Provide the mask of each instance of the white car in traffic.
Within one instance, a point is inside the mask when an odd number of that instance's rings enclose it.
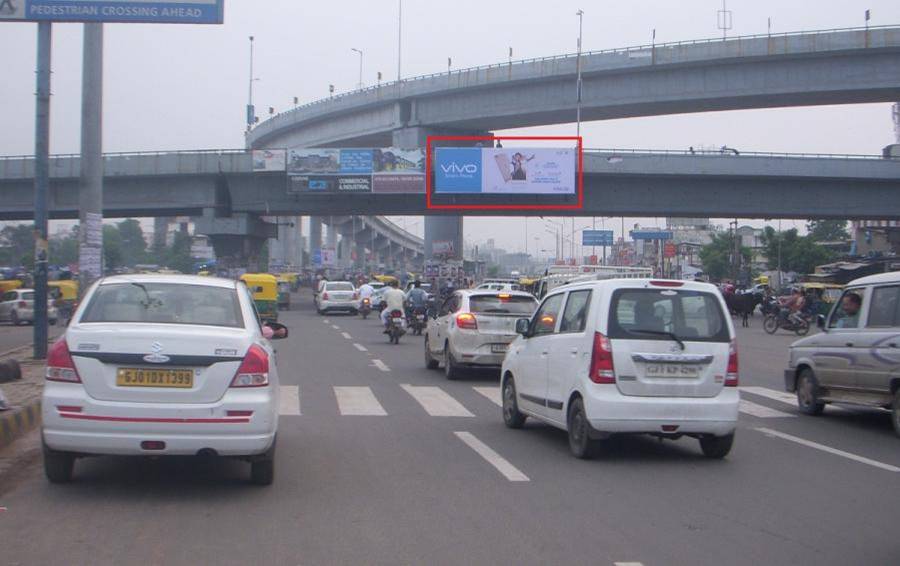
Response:
[[[53,482],[70,481],[76,457],[99,455],[215,455],[249,460],[253,482],[264,485],[272,482],[278,417],[278,380],[274,351],[263,332],[250,294],[242,282],[217,278],[174,275],[131,275],[102,278],[87,293],[62,337],[49,349],[42,405],[42,435],[46,476]],[[286,336],[283,325],[270,324]]]
[[[35,293],[34,289],[14,289],[0,295],[0,321],[6,321],[14,325],[34,322],[34,299]],[[58,312],[52,301],[48,296],[47,307],[47,317],[50,325],[55,325],[58,320]]]
[[[511,428],[520,428],[528,416],[567,431],[571,450],[576,457],[590,457],[597,441],[617,433],[645,433],[673,439],[685,436],[697,438],[706,457],[724,458],[732,447],[738,416],[738,358],[733,327],[724,301],[714,286],[702,283],[664,280],[617,279],[587,282],[560,287],[549,293],[533,317],[516,323],[521,336],[511,345],[502,368],[501,387],[504,422]]]
[[[351,282],[345,281],[324,281],[320,284],[318,293],[314,297],[315,306],[318,314],[324,314],[335,311],[342,311],[356,314],[359,307],[359,296],[357,290]]]

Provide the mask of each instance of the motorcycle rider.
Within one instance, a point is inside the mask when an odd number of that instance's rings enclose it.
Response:
[[[404,305],[406,298],[405,293],[398,288],[399,285],[397,280],[392,280],[389,285],[390,287],[382,296],[382,300],[386,303],[386,307],[381,311],[381,320],[385,328],[385,333],[389,332],[389,321],[391,313],[396,310],[404,313]],[[401,317],[402,319],[401,325],[405,331],[405,317]]]
[[[405,299],[409,309],[408,316],[411,316],[414,311],[418,308],[425,309],[427,308],[428,299],[427,292],[421,288],[421,282],[417,279],[413,282],[413,286],[406,295]]]
[[[806,299],[800,289],[795,287],[792,291],[791,297],[785,303],[786,312],[783,310],[783,315],[786,320],[794,324],[800,324],[801,315],[806,305]]]
[[[358,289],[359,297],[361,304],[364,299],[370,299],[371,303],[371,298],[375,291],[373,287],[367,283],[363,283]]]

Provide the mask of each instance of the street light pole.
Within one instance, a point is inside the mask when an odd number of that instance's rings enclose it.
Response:
[[[359,76],[358,87],[360,90],[364,87],[362,78],[363,74],[363,51],[359,49],[355,48],[351,48],[351,51],[355,52],[359,54]]]
[[[401,64],[402,42],[402,0],[398,0],[398,64],[397,81],[399,82],[401,79]]]
[[[255,110],[253,104],[253,92],[254,74],[253,70],[254,62],[254,36],[249,36],[250,48],[249,77],[248,95],[247,116],[247,126],[248,132],[255,122]]]
[[[576,86],[577,91],[576,108],[576,135],[580,136],[581,109],[582,95],[581,55],[582,50],[583,10],[579,9],[576,13],[579,19],[579,33],[577,45],[576,68],[577,75]]]

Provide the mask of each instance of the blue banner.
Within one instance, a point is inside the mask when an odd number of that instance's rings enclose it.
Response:
[[[435,193],[480,193],[482,188],[482,148],[437,148],[435,154]]]
[[[653,231],[649,230],[643,231],[637,231],[635,230],[630,232],[632,239],[637,240],[669,240],[673,239],[673,233],[669,231]]]
[[[613,246],[613,230],[584,230],[582,233],[583,237],[582,246]]]
[[[219,24],[223,23],[224,7],[224,0],[28,0],[14,0],[10,2],[0,3],[0,20],[78,22],[111,22]]]
[[[341,149],[339,161],[341,174],[371,174],[373,171],[373,150],[369,149]]]

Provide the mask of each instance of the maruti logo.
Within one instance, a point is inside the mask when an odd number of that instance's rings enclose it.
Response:
[[[478,167],[474,164],[469,163],[469,164],[460,165],[454,162],[447,165],[441,164],[440,166],[445,174],[474,174],[478,172]]]

